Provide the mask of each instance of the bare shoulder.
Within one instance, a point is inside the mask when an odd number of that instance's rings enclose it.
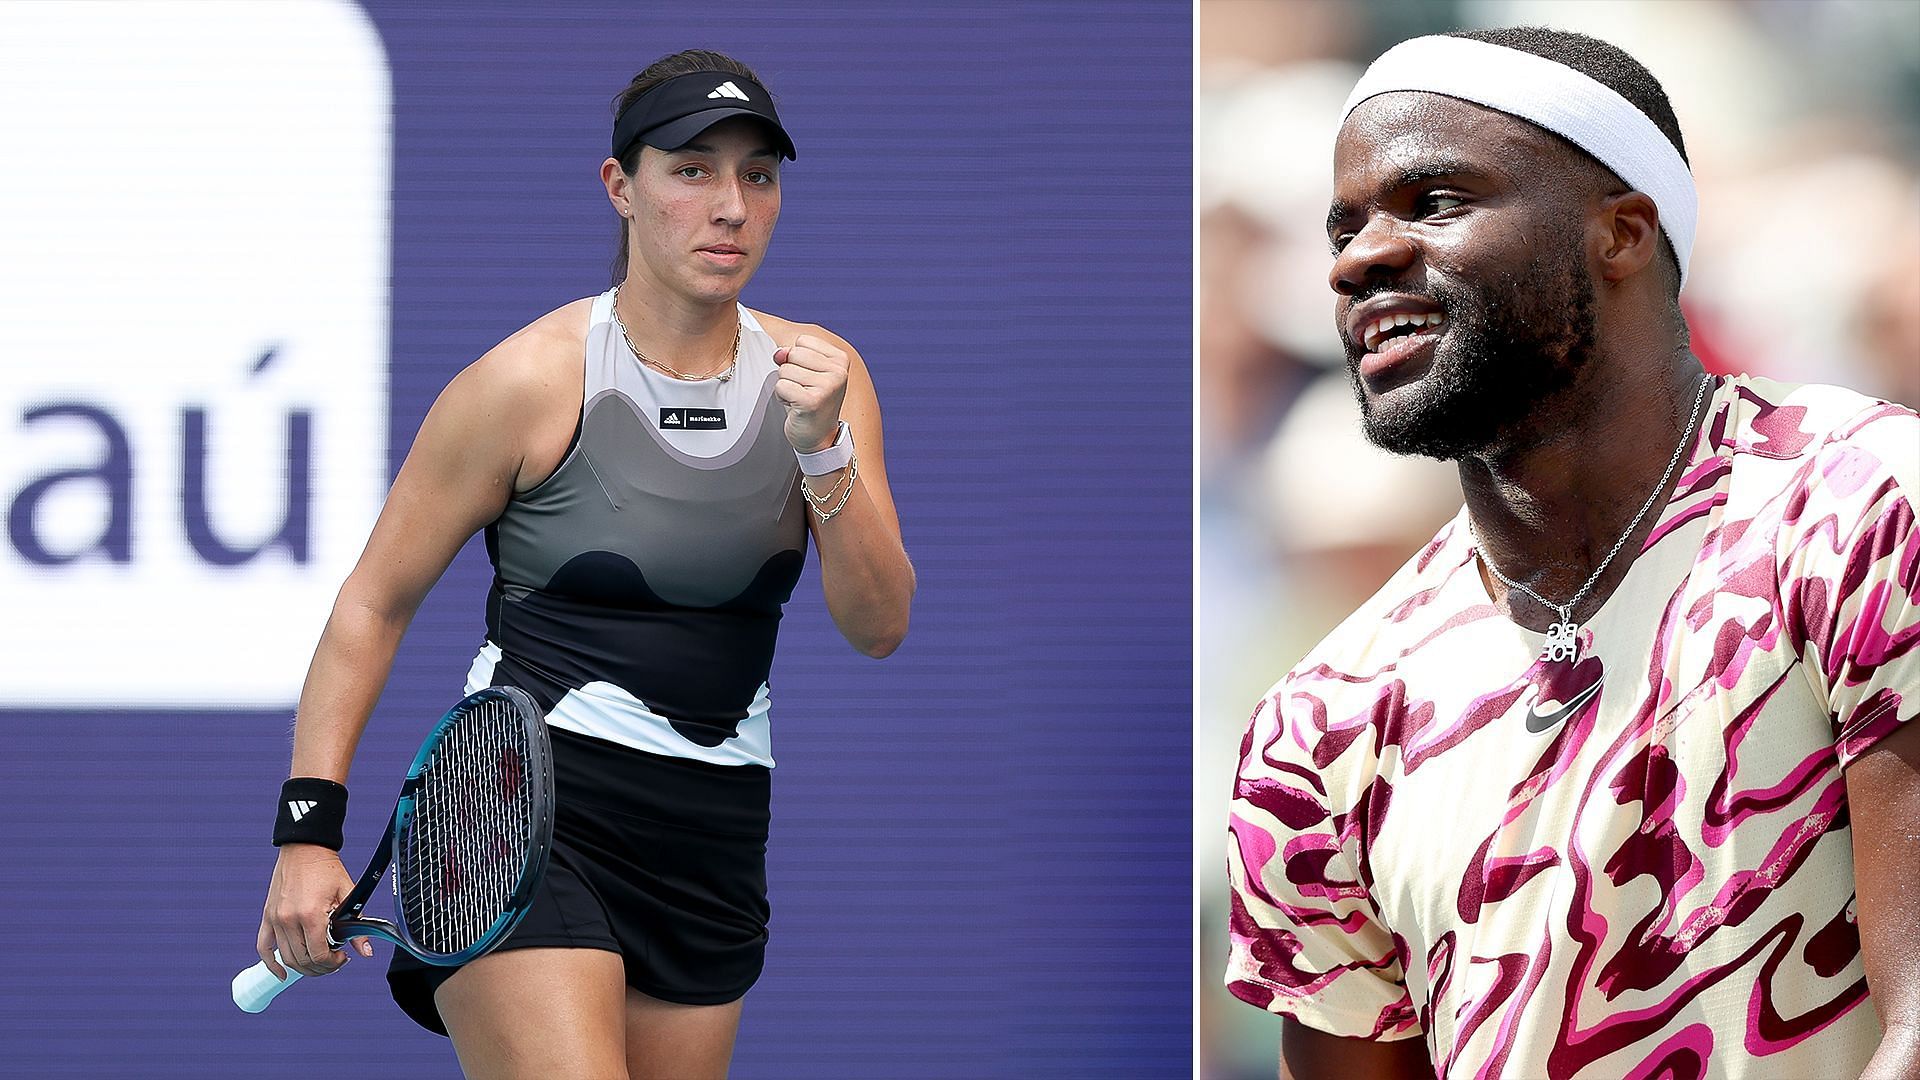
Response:
[[[583,390],[585,342],[592,299],[573,301],[538,318],[494,346],[455,376],[434,406],[422,435],[451,453],[499,453],[507,463],[515,490],[526,491],[551,474],[564,456],[578,418]]]
[[[853,345],[839,335],[819,324],[798,322],[753,309],[749,310],[778,345],[785,346],[791,344],[800,336],[807,335],[821,337],[833,342],[856,358],[858,354]]]
[[[592,298],[582,298],[547,313],[507,337],[474,362],[460,377],[474,381],[474,391],[484,396],[502,394],[541,401],[577,392],[580,386]]]

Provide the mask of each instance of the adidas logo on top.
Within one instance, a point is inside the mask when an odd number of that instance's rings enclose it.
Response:
[[[733,98],[741,100],[750,100],[748,95],[739,89],[733,82],[729,80],[713,90],[706,96],[711,99],[726,98]]]
[[[318,804],[314,801],[297,800],[288,802],[289,810],[294,821],[298,822]]]

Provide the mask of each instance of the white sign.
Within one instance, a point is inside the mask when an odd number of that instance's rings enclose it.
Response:
[[[0,707],[276,707],[292,704],[337,589],[362,549],[386,487],[391,92],[384,50],[366,15],[350,2],[262,4],[0,3],[0,514]]]

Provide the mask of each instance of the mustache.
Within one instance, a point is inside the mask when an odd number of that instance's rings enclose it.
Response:
[[[1346,297],[1345,307],[1349,309],[1364,303],[1380,295],[1390,293],[1400,296],[1441,304],[1445,301],[1449,290],[1429,288],[1426,292],[1412,289],[1389,282],[1383,282]]]

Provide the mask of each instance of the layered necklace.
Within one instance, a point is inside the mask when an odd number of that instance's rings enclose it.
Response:
[[[1573,612],[1586,597],[1639,526],[1670,481],[1691,444],[1701,416],[1701,405],[1714,379],[1703,374],[1687,427],[1665,471],[1641,508],[1605,557],[1566,604],[1556,604],[1526,585],[1507,577],[1494,565],[1469,522],[1469,531],[1480,559],[1490,573],[1510,589],[1516,589],[1557,614],[1560,620],[1551,624],[1539,660],[1551,662],[1570,662],[1577,659],[1579,624],[1572,619]]]
[[[724,383],[732,378],[737,368],[739,355],[741,328],[740,320],[736,317],[736,326],[730,353],[731,361],[727,367],[719,373],[708,375],[695,375],[684,373],[660,361],[648,356],[635,346],[617,310],[618,293],[620,286],[616,285],[613,291],[613,319],[622,339],[635,358],[642,363],[674,378],[685,381],[700,381],[713,380]]]

